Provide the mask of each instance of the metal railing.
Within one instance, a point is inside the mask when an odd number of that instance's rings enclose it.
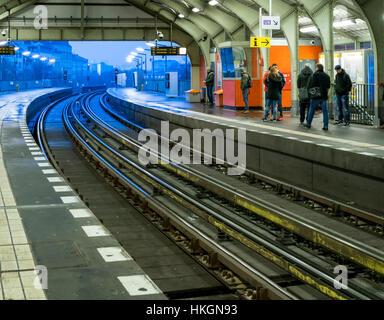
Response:
[[[375,84],[354,84],[350,94],[350,104],[351,122],[354,123],[366,125],[374,125],[375,115],[374,105],[375,99]]]

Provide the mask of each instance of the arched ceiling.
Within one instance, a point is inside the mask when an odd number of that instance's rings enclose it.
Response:
[[[215,44],[228,40],[247,40],[246,35],[257,33],[259,8],[264,8],[264,14],[268,13],[269,0],[117,0],[74,0],[70,1],[54,0],[41,1],[31,0],[0,0],[0,27],[5,28],[10,18],[11,27],[18,30],[11,34],[13,39],[31,39],[54,40],[61,39],[82,40],[135,40],[139,39],[148,40],[153,40],[155,36],[155,27],[154,16],[159,17],[157,27],[162,30],[166,38],[170,37],[170,23],[174,28],[174,36],[182,38],[174,40],[188,46],[194,39],[205,52],[211,41]],[[360,9],[354,0],[336,0],[334,14],[334,36],[336,40],[364,40],[369,39],[369,31],[364,19],[360,14]],[[289,15],[293,8],[299,10],[299,26],[301,31],[300,38],[321,36],[316,28],[305,0],[273,0],[273,13],[284,17]],[[49,26],[47,30],[32,30],[35,17],[33,8],[38,5],[44,5],[48,8]],[[282,32],[274,32],[274,36],[279,37],[285,36]]]

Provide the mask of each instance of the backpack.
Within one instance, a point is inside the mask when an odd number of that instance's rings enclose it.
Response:
[[[306,86],[304,87],[299,88],[299,100],[301,101],[305,101],[310,99],[308,89],[309,83],[311,79],[311,76],[309,76],[308,79]]]

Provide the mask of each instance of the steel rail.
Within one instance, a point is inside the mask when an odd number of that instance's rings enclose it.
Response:
[[[187,207],[200,216],[202,216],[201,212],[208,212],[208,222],[229,234],[233,237],[254,250],[255,248],[260,254],[261,250],[256,243],[260,243],[271,251],[275,251],[274,256],[275,261],[279,260],[277,256],[282,255],[291,262],[284,268],[300,279],[307,279],[304,281],[313,285],[322,292],[329,295],[334,298],[343,299],[343,297],[331,287],[318,282],[310,274],[314,274],[326,282],[333,284],[334,279],[328,275],[281,249],[271,245],[271,243],[249,231],[242,228],[237,224],[217,213],[213,210],[202,205],[194,199],[185,195],[183,192],[169,185],[122,155],[100,139],[87,128],[79,120],[79,124],[82,128],[88,137],[92,139],[98,143],[100,147],[103,147],[113,155],[120,161],[128,164],[139,172],[148,178],[144,181],[151,183],[150,179],[154,179],[156,182],[154,186],[161,189],[163,192],[168,189],[168,195],[185,200],[185,204],[192,204],[192,206]],[[348,294],[361,299],[370,299],[370,297],[349,287]],[[84,113],[88,112],[83,104],[82,108]],[[92,115],[88,114],[89,120],[92,120]],[[284,264],[280,262],[280,266]],[[300,264],[300,268],[296,267]],[[85,101],[89,100],[90,96]],[[95,123],[98,121],[94,119]],[[198,211],[194,210],[196,207]]]
[[[111,171],[129,188],[134,190],[152,204],[152,208],[164,212],[173,219],[179,221],[177,222],[185,227],[188,231],[196,236],[200,239],[206,241],[211,248],[216,247],[218,251],[223,254],[234,263],[240,264],[242,268],[246,268],[250,275],[252,273],[255,280],[274,292],[283,299],[298,300],[298,297],[278,285],[261,272],[257,270],[247,263],[203,233],[190,223],[178,215],[173,212],[155,199],[137,184],[127,177],[116,167],[109,161],[100,155],[89,143],[89,142],[80,135],[75,128],[70,119],[72,118],[78,124],[82,125],[76,114],[69,104],[64,108],[63,117],[63,121],[66,128],[72,137],[72,138],[76,140],[86,149],[91,153],[93,157],[97,158],[101,164]]]
[[[331,233],[324,227],[313,222],[307,221],[303,218],[299,219],[290,215],[289,211],[269,203],[257,197],[247,194],[211,177],[205,175],[190,168],[170,162],[165,165],[161,160],[168,162],[168,160],[160,157],[159,164],[164,166],[169,170],[219,195],[224,198],[244,207],[263,217],[313,242],[344,256],[350,260],[380,273],[384,273],[384,261],[383,252],[373,247],[369,247],[364,243],[349,238],[343,237],[339,234]],[[90,118],[107,134],[114,138],[119,142],[132,149],[132,145],[136,151],[142,147],[139,143],[116,130],[111,126],[101,119],[90,109],[89,105],[90,95],[85,101],[85,106]]]

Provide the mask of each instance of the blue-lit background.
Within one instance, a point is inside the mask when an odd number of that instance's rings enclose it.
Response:
[[[126,73],[125,87],[133,87],[133,72],[139,72],[143,77],[144,90],[149,91],[165,92],[165,72],[178,72],[179,86],[180,95],[190,88],[191,70],[189,56],[172,56],[164,57],[160,56],[152,57],[149,50],[153,44],[142,41],[119,41],[113,42],[91,41],[86,42],[50,41],[15,41],[11,43],[16,47],[16,56],[0,56],[1,69],[0,76],[0,91],[26,90],[34,88],[70,86],[80,88],[86,86],[100,86],[115,87],[115,68],[119,74]],[[133,53],[137,54],[133,61],[127,62],[127,57]],[[167,46],[172,44],[164,41],[158,45]],[[7,43],[0,43],[1,46]]]

